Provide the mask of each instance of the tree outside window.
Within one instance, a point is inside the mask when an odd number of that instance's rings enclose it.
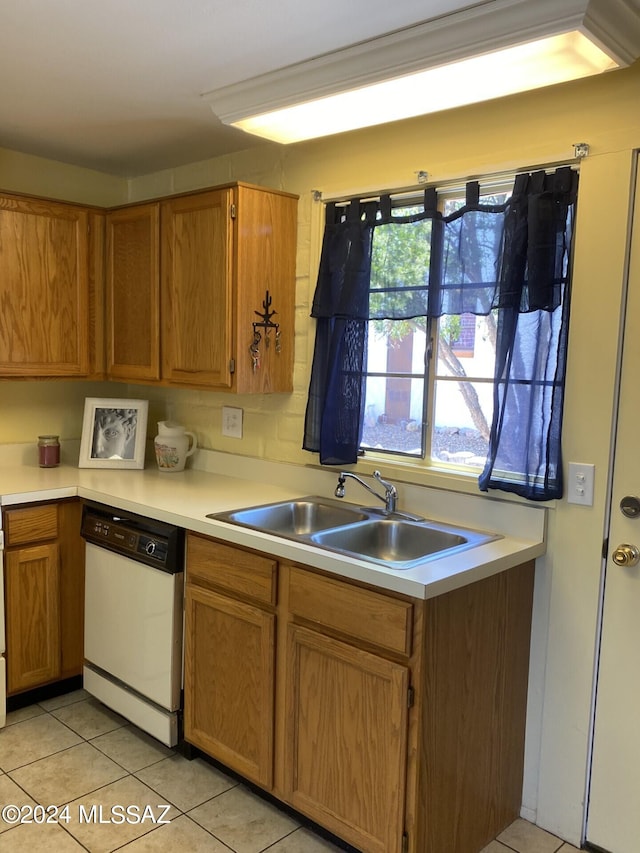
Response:
[[[438,321],[420,317],[408,320],[374,320],[369,322],[365,410],[362,438],[362,449],[420,457],[428,457],[434,462],[477,469],[483,467],[486,459],[493,408],[493,383],[496,347],[496,314],[490,311],[485,317],[466,314],[443,316]],[[381,227],[375,229],[372,250],[371,284],[372,300],[380,293],[396,292],[395,300],[409,302],[428,280],[431,245],[431,220]],[[465,204],[464,197],[450,197],[444,201],[444,213],[447,217]],[[483,194],[483,204],[504,204],[509,192]],[[403,219],[421,211],[415,205],[406,205],[398,210]]]

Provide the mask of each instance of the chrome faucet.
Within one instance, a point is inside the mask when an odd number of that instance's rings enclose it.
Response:
[[[348,472],[341,472],[338,477],[338,483],[335,490],[335,496],[339,498],[343,498],[345,494],[345,482],[347,478],[351,478],[357,481],[368,491],[376,497],[384,502],[386,513],[395,513],[396,509],[398,493],[395,486],[382,478],[381,473],[377,470],[373,472],[373,476],[385,489],[384,497],[372,488],[355,474]]]

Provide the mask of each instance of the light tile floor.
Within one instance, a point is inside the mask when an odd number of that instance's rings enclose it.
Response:
[[[190,761],[151,738],[80,690],[7,714],[7,727],[0,732],[0,852],[17,853],[34,850],[40,853],[109,853],[118,849],[128,853],[231,853],[332,853],[340,849],[200,758]],[[481,853],[572,853],[577,849],[523,820],[516,821]],[[16,822],[16,812],[15,806],[34,822]],[[32,808],[37,804],[48,807],[46,812]],[[127,814],[126,806],[136,806]]]

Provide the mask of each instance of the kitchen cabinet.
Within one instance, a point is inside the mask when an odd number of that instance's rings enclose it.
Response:
[[[275,634],[275,589],[276,565],[273,559],[227,546],[190,533],[187,538],[187,577],[185,603],[185,700],[184,719],[185,739],[247,778],[270,790],[273,778],[273,749]]]
[[[158,202],[111,211],[106,216],[106,326],[107,374],[113,380],[160,380],[160,329],[159,239],[160,217]]]
[[[185,739],[365,853],[470,853],[481,849],[520,815],[534,563],[530,562],[427,600],[417,599],[225,544],[199,534],[188,534],[185,678]]]
[[[162,377],[171,383],[209,387],[241,393],[292,391],[297,196],[237,183],[228,186],[163,201],[161,207]],[[270,320],[279,324],[280,334],[277,341],[275,329],[261,329],[260,365],[254,370],[249,348],[253,340],[253,324],[266,310],[277,313]]]
[[[89,373],[87,379],[102,380],[106,377],[105,351],[105,244],[106,218],[104,213],[99,210],[88,210],[88,242],[89,262],[88,285],[89,312],[88,317],[89,355]]]
[[[4,509],[4,525],[6,541],[5,564],[5,602],[7,645],[7,691],[9,695],[80,674],[82,670],[83,649],[84,551],[80,534],[80,501],[73,500]]]
[[[8,695],[55,680],[60,677],[60,665],[61,649],[59,629],[60,567],[58,548],[54,542],[7,552],[6,564],[8,673]]]
[[[286,692],[286,718],[284,750],[284,794],[288,803],[359,848],[378,853],[400,853],[403,843],[410,676],[408,657],[413,627],[412,603],[292,566],[287,568],[290,623],[287,627]]]
[[[167,381],[189,385],[205,385],[220,388],[230,388],[233,374],[232,259],[232,189],[227,188],[169,200],[162,203],[162,372]]]
[[[73,205],[13,195],[1,194],[0,199],[0,377],[88,377],[91,371],[89,332],[91,323],[90,314],[90,214],[87,209]]]
[[[240,183],[236,183],[112,211],[107,216],[107,240],[108,374],[110,378],[203,388],[242,393],[291,391],[293,379],[295,273],[297,196]],[[260,364],[255,366],[249,349],[254,337],[254,322],[261,322],[267,312],[267,321],[278,325],[278,337],[275,328],[260,328]]]
[[[533,561],[424,601],[421,637],[413,639],[421,648],[420,661],[414,676],[415,702],[412,712],[420,736],[409,756],[407,824],[410,829],[409,850],[421,853],[466,853],[480,850],[518,817],[521,809],[530,638],[534,575]]]
[[[106,211],[12,194],[0,194],[0,377],[75,377],[164,384],[246,393],[290,392],[293,387],[294,327],[297,196],[241,183]],[[253,360],[250,350],[256,322],[266,322],[260,329],[259,360]]]

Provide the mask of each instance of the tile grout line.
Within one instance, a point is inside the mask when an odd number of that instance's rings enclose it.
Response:
[[[528,853],[528,849],[520,849],[513,847],[508,843],[501,840],[497,836],[494,841],[499,844],[512,853]],[[558,842],[558,846],[548,852],[551,853],[559,853],[566,842],[556,836],[551,836]],[[541,830],[541,832],[546,832],[546,830]],[[533,826],[537,826],[534,823]],[[549,833],[547,834],[551,835],[553,834]]]
[[[36,703],[43,713],[11,725],[18,725],[22,722],[27,722],[31,719],[35,719],[39,716],[47,715],[55,720],[81,739],[81,742],[60,750],[54,751],[48,755],[12,769],[15,770],[20,770],[36,763],[44,758],[48,758],[55,755],[60,755],[84,743],[88,744],[98,751],[102,755],[111,761],[122,770],[124,775],[113,781],[100,786],[82,795],[83,797],[92,795],[114,783],[130,777],[135,778],[159,796],[162,796],[136,776],[119,762],[116,761],[110,756],[105,753],[92,743],[91,740],[75,730],[57,717],[53,712],[55,710],[60,710],[60,708],[72,707],[74,705],[86,701],[90,697],[85,697],[75,702],[66,704],[50,710],[42,707],[39,703]],[[89,853],[91,852],[65,825],[58,824],[73,840]],[[12,771],[4,771],[10,780],[29,798],[37,802],[35,798],[27,791],[10,775]],[[174,803],[170,803],[179,813],[178,817],[184,814]],[[148,834],[159,827],[152,827],[147,832],[142,833],[141,837]],[[127,724],[123,724],[109,731],[116,731],[120,728],[125,728]],[[70,804],[72,800],[62,804],[63,807]],[[159,762],[152,762],[148,767]],[[100,737],[102,735],[95,735],[94,738]],[[124,846],[131,842],[127,842],[120,847]],[[107,734],[111,732],[104,732],[103,734]],[[10,829],[5,831],[10,833]],[[164,760],[159,758],[159,761]],[[18,827],[11,827],[14,829]]]
[[[184,817],[231,853],[237,853],[231,846],[192,815],[195,810],[213,801],[236,788],[243,788],[242,780],[227,776],[231,785],[198,803],[184,808],[171,801],[170,797],[162,793],[139,775],[175,756],[188,760],[176,750],[171,750],[169,754],[160,757],[132,771],[94,742],[100,738],[125,729],[136,731],[137,727],[125,719],[113,728],[87,737],[55,714],[56,712],[84,703],[90,706],[92,697],[88,695],[50,709],[44,707],[39,703],[34,703],[40,712],[11,724],[6,728],[11,728],[31,721],[45,715],[54,720],[79,739],[78,743],[54,751],[50,754],[3,772],[13,785],[28,798],[36,802],[38,801],[11,775],[15,772],[25,769],[45,759],[61,755],[83,744],[89,745],[98,753],[112,763],[122,775],[60,805],[67,806],[75,800],[90,798],[110,786],[130,778],[143,786],[174,809],[176,813],[172,820]],[[260,853],[267,853],[286,839],[305,828],[305,822],[299,824],[264,847],[260,847]],[[108,853],[124,850],[139,839],[145,838],[162,827],[158,825],[153,825],[138,836],[110,849]],[[506,853],[526,853],[526,849],[516,848],[497,837],[493,841]],[[91,853],[90,849],[63,824],[59,824],[81,849]],[[556,836],[552,836],[558,844],[549,853],[560,853],[565,842]],[[4,830],[6,834],[17,826]],[[109,711],[102,703],[98,703],[100,708],[104,707]]]
[[[104,735],[120,729],[130,727],[130,723],[124,723],[111,730],[95,735],[91,738],[86,737],[74,729],[63,720],[60,719],[52,712],[60,709],[71,707],[75,704],[79,704],[86,701],[90,697],[85,697],[75,702],[60,706],[56,708],[48,709],[44,708],[37,702],[38,706],[43,712],[42,716],[47,715],[55,720],[81,739],[81,743],[76,744],[54,752],[49,755],[60,755],[69,750],[84,743],[91,746],[112,762],[123,771],[124,775],[113,781],[100,786],[80,796],[89,796],[98,792],[108,786],[127,778],[134,778],[150,790],[160,798],[168,799],[151,785],[137,775],[141,771],[146,770],[161,762],[171,756],[166,756],[150,763],[134,771],[131,771],[102,750],[96,745],[92,741]],[[223,841],[189,814],[188,811],[192,811],[197,808],[215,799],[219,796],[236,787],[240,786],[241,782],[235,781],[233,785],[221,792],[194,805],[187,811],[183,810],[173,802],[169,803],[178,813],[177,817],[184,816],[232,853],[237,853]],[[22,790],[25,795],[31,799],[36,799],[17,783],[17,781],[12,778],[9,771],[5,773],[11,780],[15,784]],[[62,827],[71,838],[72,838],[86,850],[88,850],[83,843],[64,826]],[[15,768],[13,770],[18,770],[32,765],[43,759],[41,758]],[[143,838],[161,827],[156,826],[143,833],[138,838]],[[113,849],[108,853],[125,848],[131,841],[127,841],[125,844]],[[29,720],[42,715],[35,715],[35,716],[11,725],[18,725],[22,722],[28,722]],[[68,805],[73,801],[71,800],[61,805]],[[271,847],[283,839],[279,839],[271,845]],[[48,758],[51,756],[45,756],[42,758]],[[287,837],[288,834],[282,837]]]

